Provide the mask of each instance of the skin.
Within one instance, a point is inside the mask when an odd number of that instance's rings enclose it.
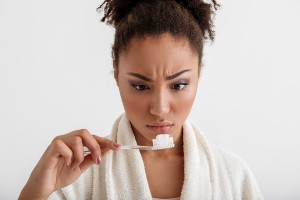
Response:
[[[119,58],[119,67],[114,66],[115,70],[115,77],[127,116],[131,123],[134,134],[139,145],[152,145],[152,141],[160,131],[166,132],[174,138],[175,148],[153,151],[141,151],[150,190],[153,197],[160,198],[180,197],[184,176],[182,126],[190,111],[195,98],[198,84],[198,55],[190,46],[186,39],[176,39],[169,34],[163,34],[158,37],[147,37],[139,39],[132,39],[126,50],[122,52]],[[92,134],[87,129],[81,129],[62,135],[56,136],[48,147],[32,172],[28,181],[20,193],[19,199],[47,199],[51,193],[72,183],[86,170],[94,164],[100,165],[104,156],[111,151],[118,151],[120,146],[112,141]],[[82,150],[84,146],[92,152],[85,157]]]
[[[149,37],[138,39],[134,39],[130,42],[126,51],[120,55],[118,70],[115,66],[115,77],[126,113],[128,118],[131,123],[138,145],[152,145],[152,141],[160,131],[149,128],[155,126],[165,125],[164,121],[171,125],[166,127],[166,131],[174,138],[175,148],[155,151],[141,151],[144,162],[149,185],[153,197],[160,198],[166,198],[179,197],[183,183],[184,172],[183,171],[183,152],[182,129],[183,124],[191,110],[197,91],[199,76],[198,72],[199,68],[198,55],[190,46],[186,39],[177,39],[169,34],[163,34],[158,37]]]

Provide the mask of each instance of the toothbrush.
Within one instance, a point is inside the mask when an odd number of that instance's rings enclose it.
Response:
[[[145,150],[155,150],[171,148],[175,147],[175,145],[173,141],[173,137],[169,137],[171,136],[168,134],[158,134],[155,139],[151,140],[153,141],[153,146],[149,146],[131,145],[124,145],[119,148],[122,150],[128,150],[132,149]],[[91,153],[90,152],[89,150],[85,148],[84,151],[85,154]]]

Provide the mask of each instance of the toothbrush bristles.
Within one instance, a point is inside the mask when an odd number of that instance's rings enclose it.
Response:
[[[156,137],[156,139],[153,139],[153,149],[158,150],[156,149],[160,149],[173,148],[175,146],[173,142],[173,137],[169,137],[171,136],[167,134],[158,134]]]

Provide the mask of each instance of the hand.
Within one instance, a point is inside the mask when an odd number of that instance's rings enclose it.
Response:
[[[105,156],[110,150],[119,150],[120,145],[113,142],[113,141],[90,134],[87,130],[83,129],[81,130],[74,131],[67,134],[56,137],[48,147],[32,172],[29,179],[21,193],[19,199],[47,199],[51,193],[59,189],[67,186],[74,182],[81,174],[93,164],[99,165],[101,162],[101,158]],[[84,156],[83,148],[85,145],[91,152],[91,154]]]

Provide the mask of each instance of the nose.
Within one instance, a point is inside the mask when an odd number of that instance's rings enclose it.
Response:
[[[150,108],[150,112],[151,114],[161,118],[166,114],[170,112],[170,101],[167,93],[162,91],[158,91],[153,94],[151,103]]]

